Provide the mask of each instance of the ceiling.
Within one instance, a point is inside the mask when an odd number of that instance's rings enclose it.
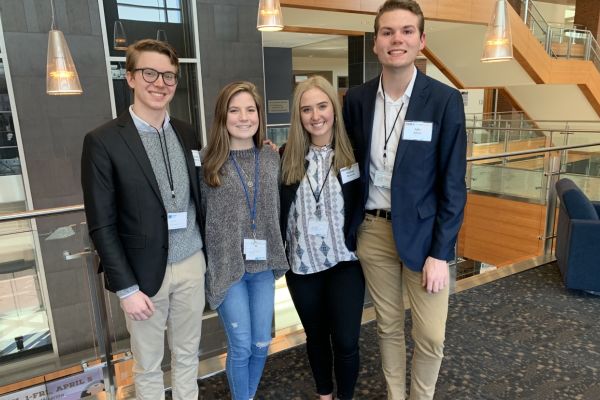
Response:
[[[294,56],[305,57],[338,58],[347,58],[347,39],[345,35],[314,34],[289,32],[263,32],[263,47],[271,47],[292,48]],[[371,32],[373,28],[374,15],[312,10],[287,7],[282,7],[282,15],[286,26],[295,27],[311,27],[319,30],[332,29],[365,32]],[[547,3],[567,5],[575,5],[576,0],[543,0],[536,3]],[[437,29],[437,22],[426,20],[426,33]]]

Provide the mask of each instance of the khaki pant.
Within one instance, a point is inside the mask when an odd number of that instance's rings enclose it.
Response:
[[[448,285],[443,291],[430,295],[421,285],[422,273],[413,271],[403,266],[395,248],[391,222],[383,218],[367,215],[359,228],[357,254],[361,262],[369,291],[375,308],[383,371],[387,383],[388,399],[393,400],[406,399],[406,354],[404,330],[404,293],[405,289],[412,315],[412,336],[415,346],[412,362],[410,400],[433,399],[437,378],[443,355],[443,347],[448,306]]]
[[[168,264],[163,282],[157,294],[151,298],[156,309],[152,317],[143,321],[134,321],[126,316],[127,326],[130,335],[131,348],[134,358],[134,372],[136,399],[149,400],[164,399],[164,387],[161,363],[163,358],[165,329],[168,330],[168,342],[171,353],[171,370],[173,399],[181,400],[198,399],[197,377],[198,371],[198,356],[201,332],[202,317],[205,303],[204,288],[204,278],[206,267],[203,251],[199,251],[181,262]]]

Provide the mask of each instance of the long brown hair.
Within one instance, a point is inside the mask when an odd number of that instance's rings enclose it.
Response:
[[[355,161],[353,150],[345,129],[340,104],[334,89],[326,79],[318,75],[314,75],[297,85],[294,93],[289,134],[282,160],[282,180],[284,184],[289,185],[301,181],[305,174],[305,157],[309,150],[310,140],[310,135],[303,127],[300,114],[300,104],[302,96],[309,90],[315,88],[320,90],[328,96],[334,111],[334,121],[332,129],[332,146],[335,150],[335,154],[333,167],[336,174],[342,168],[352,165]]]
[[[259,127],[253,138],[255,146],[260,149],[264,140],[265,134],[265,122],[263,105],[262,100],[255,85],[253,83],[245,81],[237,81],[229,84],[224,87],[219,94],[216,102],[213,122],[211,128],[205,155],[202,160],[204,176],[205,180],[209,186],[216,187],[221,185],[220,177],[223,173],[222,168],[229,156],[230,150],[230,140],[229,133],[226,126],[229,104],[232,98],[236,95],[243,92],[249,93],[252,97],[256,105],[259,117]]]

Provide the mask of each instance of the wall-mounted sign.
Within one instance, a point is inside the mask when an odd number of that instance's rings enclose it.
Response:
[[[267,105],[268,103],[268,113],[289,113],[289,100],[268,100]]]

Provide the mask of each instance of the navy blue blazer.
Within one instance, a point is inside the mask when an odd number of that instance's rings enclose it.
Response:
[[[394,241],[400,258],[407,267],[415,271],[421,271],[428,256],[449,261],[454,258],[454,248],[463,217],[466,195],[465,175],[466,171],[466,136],[464,108],[461,94],[455,89],[425,75],[418,71],[406,115],[405,121],[433,122],[431,141],[405,140],[403,129],[397,149],[391,184],[391,210]],[[371,141],[376,96],[379,84],[379,77],[347,91],[344,103],[343,112],[347,132],[353,144],[360,167],[361,180],[364,195],[361,204],[355,211],[363,220],[369,192]]]

